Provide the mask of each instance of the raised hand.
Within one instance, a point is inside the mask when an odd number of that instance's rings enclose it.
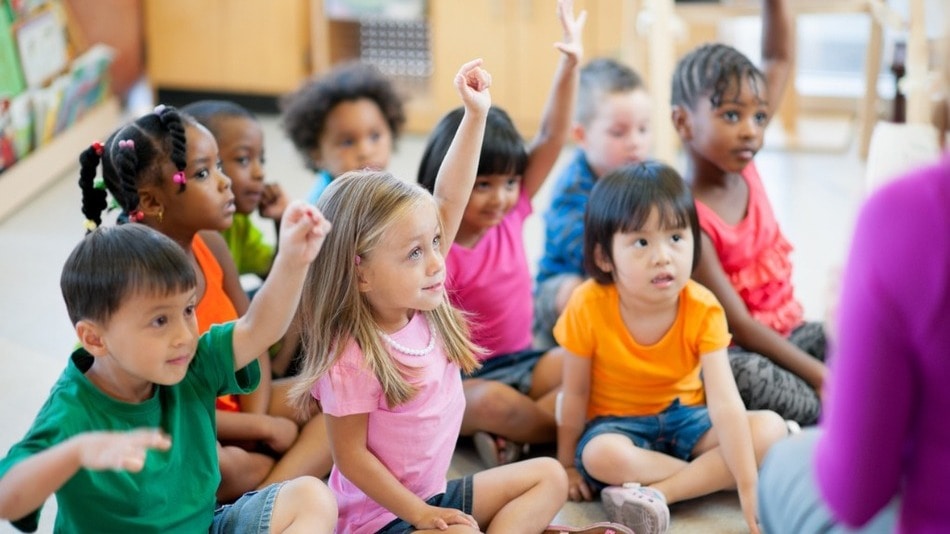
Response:
[[[482,67],[483,59],[476,59],[462,65],[454,80],[457,89],[467,110],[486,114],[491,105],[491,98],[488,90],[491,85],[491,75]]]
[[[573,0],[558,0],[556,10],[563,29],[563,41],[555,43],[554,46],[576,63],[580,63],[583,57],[583,48],[582,35],[587,16],[586,10],[582,10],[576,18],[574,15],[574,4]]]
[[[123,470],[137,473],[143,469],[147,452],[151,449],[164,451],[171,447],[171,439],[158,429],[138,429],[133,431],[123,432],[90,432],[77,437],[80,441],[80,462],[83,467],[92,470]]]
[[[301,201],[294,201],[287,208],[281,222],[279,250],[281,255],[287,255],[298,258],[308,265],[316,257],[331,226],[330,222],[313,206]]]

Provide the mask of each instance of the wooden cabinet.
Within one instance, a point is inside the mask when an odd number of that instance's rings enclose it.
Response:
[[[461,104],[452,80],[460,65],[473,58],[482,57],[493,78],[492,93],[493,103],[505,109],[512,117],[522,135],[529,136],[536,132],[560,55],[553,44],[562,38],[562,30],[555,11],[556,5],[553,0],[438,0],[429,2],[429,16],[433,70],[430,87],[432,101],[438,116]],[[588,18],[584,33],[585,59],[601,55],[618,56],[621,42],[620,29],[620,2],[589,1],[578,0],[574,10],[588,9]]]
[[[172,89],[259,94],[282,94],[296,88],[311,72],[309,57],[310,41],[309,0],[146,0],[145,9],[147,68],[150,81],[156,89]]]

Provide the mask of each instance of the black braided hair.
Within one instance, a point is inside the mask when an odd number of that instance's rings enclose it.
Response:
[[[173,176],[165,176],[162,170],[162,163],[167,160],[171,161],[178,171],[184,171],[186,164],[186,151],[185,124],[194,124],[194,119],[179,113],[175,108],[168,106],[159,106],[154,113],[149,113],[115,131],[103,145],[101,158],[103,183],[123,212],[119,217],[119,222],[126,222],[130,214],[139,208],[139,187],[151,184],[160,184],[165,180],[172,180]],[[101,223],[101,213],[106,208],[105,193],[94,187],[95,170],[100,160],[93,147],[89,147],[79,156],[81,165],[79,185],[83,193],[83,214],[97,225]],[[180,191],[184,191],[186,184],[181,184]]]
[[[765,89],[765,75],[743,54],[733,47],[719,43],[703,45],[693,50],[680,59],[673,74],[671,105],[676,106],[684,106],[692,110],[701,97],[708,97],[713,108],[717,108],[724,102],[725,94],[730,89],[738,91],[742,82],[748,80],[757,96],[761,97]]]

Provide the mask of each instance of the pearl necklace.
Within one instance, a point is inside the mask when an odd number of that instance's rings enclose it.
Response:
[[[404,354],[412,356],[424,356],[432,352],[435,346],[436,338],[434,327],[430,323],[429,327],[430,337],[429,344],[425,347],[420,349],[415,349],[406,347],[384,332],[379,331],[380,336],[394,349]]]

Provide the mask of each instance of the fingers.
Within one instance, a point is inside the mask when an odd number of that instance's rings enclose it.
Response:
[[[132,432],[130,435],[132,441],[132,445],[138,446],[144,450],[147,449],[168,450],[171,446],[171,440],[169,436],[159,429],[140,429]]]

